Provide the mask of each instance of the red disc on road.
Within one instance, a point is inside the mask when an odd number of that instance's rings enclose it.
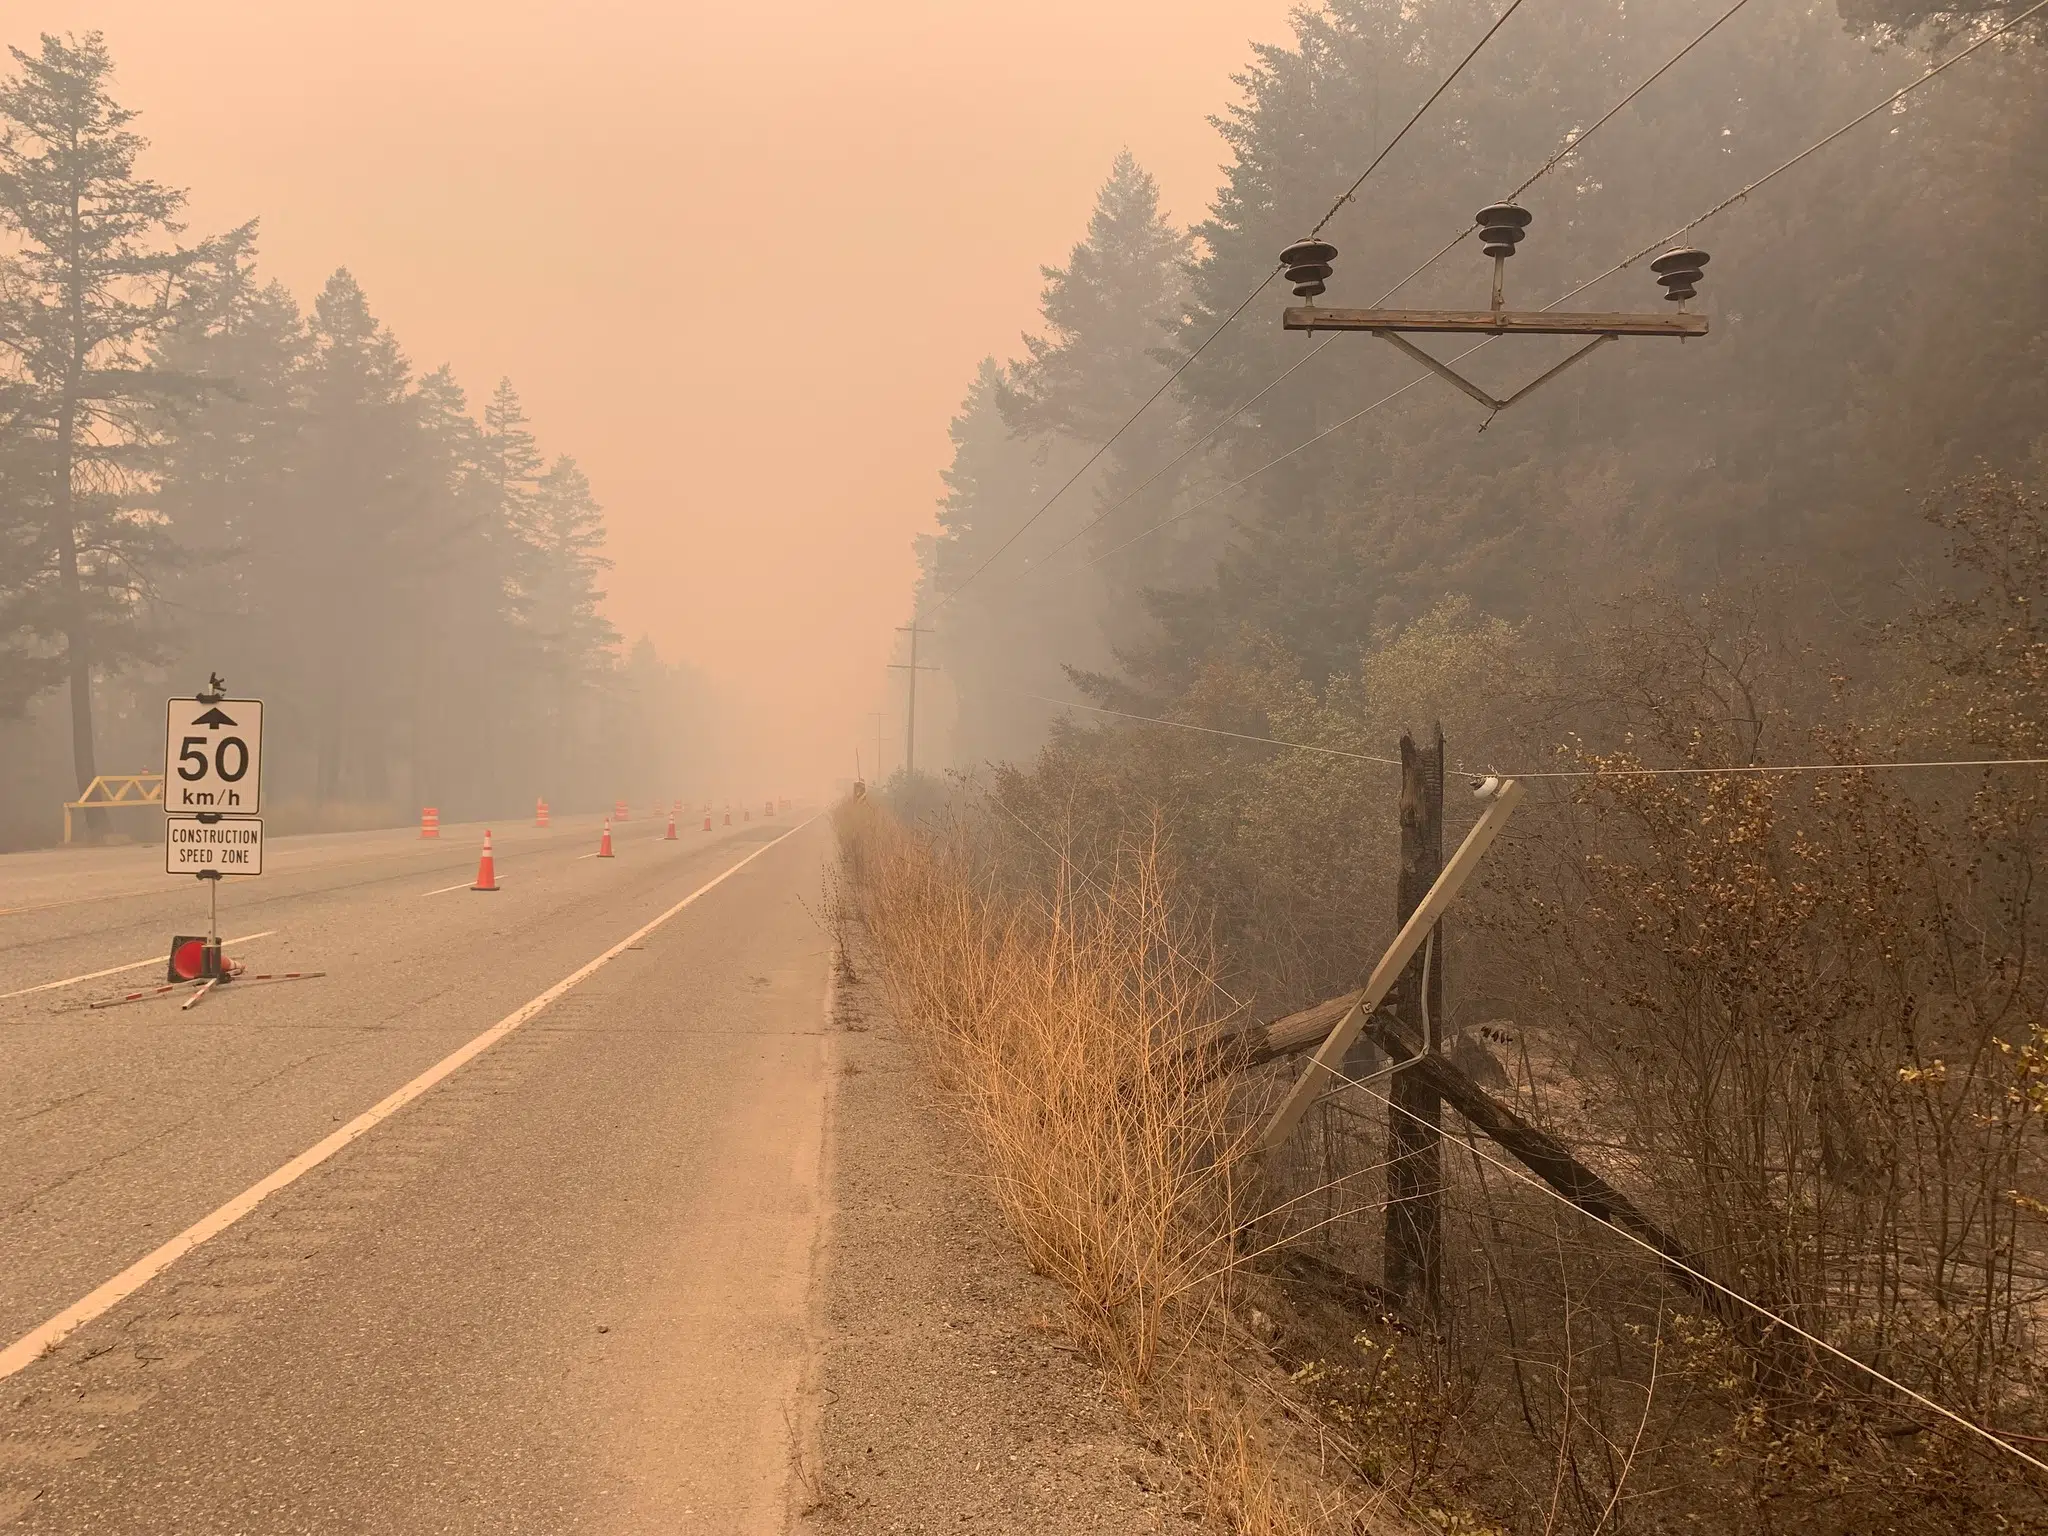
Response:
[[[191,939],[175,947],[172,953],[171,967],[178,980],[190,980],[199,978],[205,970],[205,942],[200,939]]]

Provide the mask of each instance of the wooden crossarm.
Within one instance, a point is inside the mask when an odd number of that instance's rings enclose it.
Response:
[[[1292,331],[1352,331],[1510,335],[1631,336],[1689,338],[1707,336],[1709,328],[1707,316],[1679,311],[1668,313],[1584,313],[1545,311],[1439,311],[1392,309],[1352,309],[1294,306],[1283,311],[1283,328]]]

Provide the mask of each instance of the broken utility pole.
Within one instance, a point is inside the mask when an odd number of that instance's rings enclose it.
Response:
[[[1383,1284],[1402,1303],[1436,1317],[1441,1307],[1442,1261],[1442,1101],[1430,1078],[1413,1067],[1397,1067],[1391,1077],[1387,1129],[1388,1195],[1384,1215]],[[1401,739],[1400,856],[1396,895],[1396,927],[1407,924],[1443,871],[1444,740],[1438,725],[1423,748],[1405,733]],[[1440,1053],[1445,961],[1441,918],[1430,929],[1422,951],[1404,969],[1392,993],[1392,1012],[1424,1056]]]

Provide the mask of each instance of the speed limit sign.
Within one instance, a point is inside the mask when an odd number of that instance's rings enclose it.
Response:
[[[164,805],[167,810],[238,817],[255,815],[260,808],[260,775],[262,702],[254,699],[176,698],[168,700]]]

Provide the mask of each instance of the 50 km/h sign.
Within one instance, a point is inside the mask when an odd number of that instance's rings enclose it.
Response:
[[[184,698],[168,700],[164,803],[167,811],[242,817],[254,816],[260,808],[261,701],[250,699],[217,699]]]

